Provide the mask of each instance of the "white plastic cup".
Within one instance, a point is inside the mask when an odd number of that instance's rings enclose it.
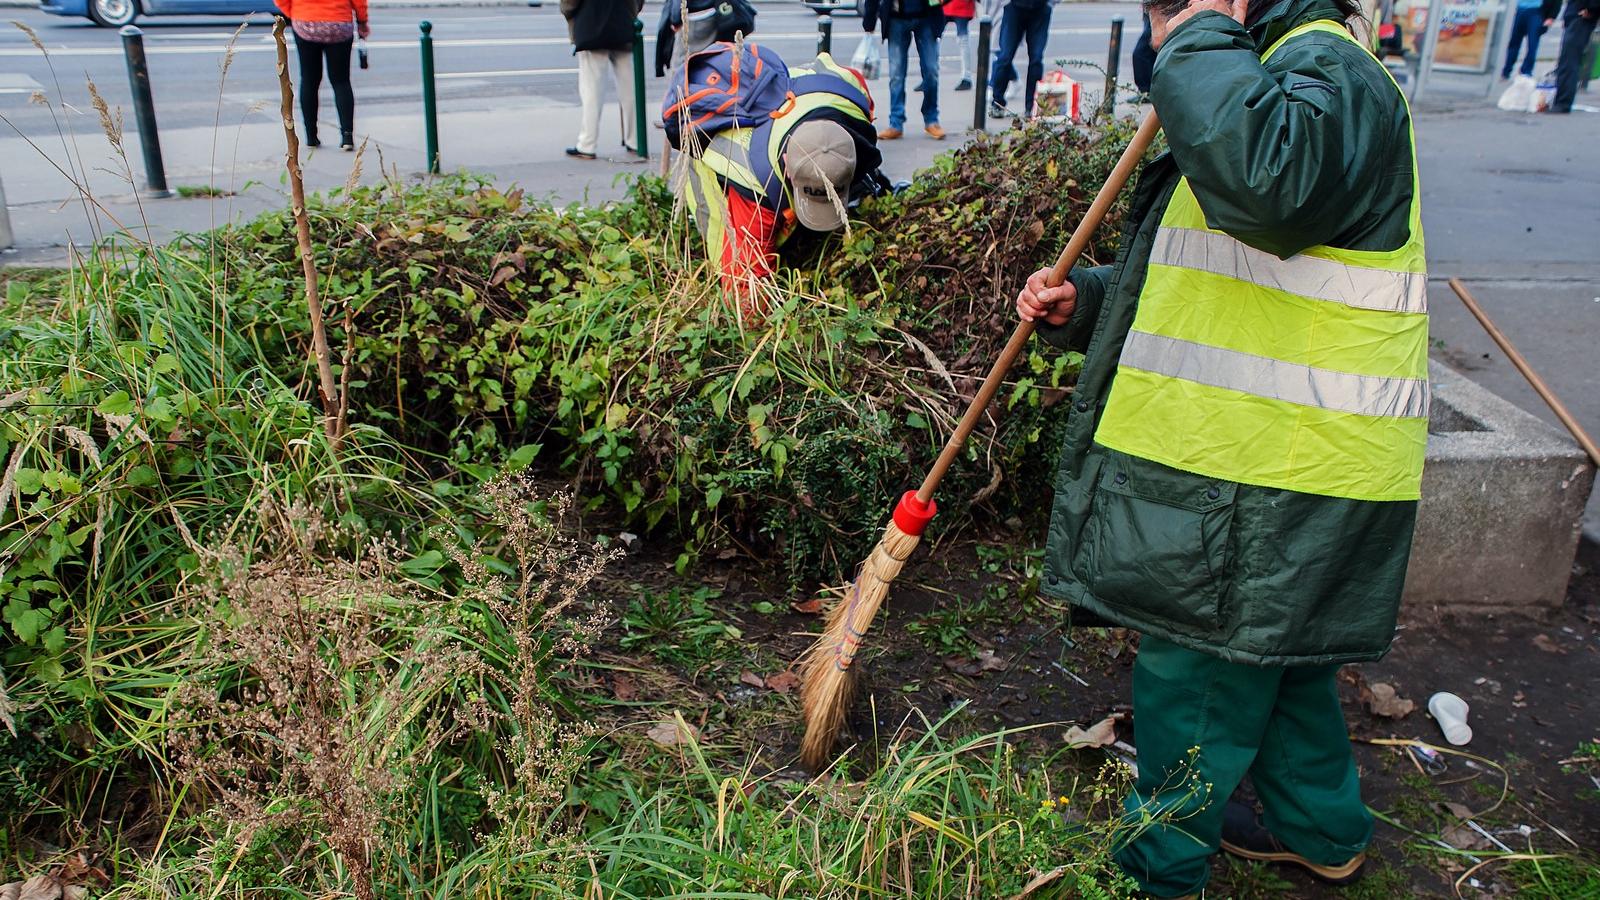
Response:
[[[1467,722],[1469,707],[1465,700],[1452,693],[1439,691],[1430,697],[1427,706],[1429,712],[1435,719],[1449,744],[1458,746],[1468,744],[1472,738],[1472,731]]]

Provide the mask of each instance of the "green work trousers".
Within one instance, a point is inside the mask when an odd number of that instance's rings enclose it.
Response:
[[[1173,897],[1200,892],[1209,877],[1209,858],[1219,849],[1224,803],[1248,772],[1265,811],[1264,824],[1287,848],[1319,865],[1342,865],[1364,850],[1372,834],[1372,820],[1360,797],[1358,775],[1337,692],[1335,666],[1263,667],[1229,662],[1146,635],[1142,639],[1133,675],[1134,731],[1140,769],[1135,788],[1124,803],[1135,832],[1116,852],[1116,861],[1153,897]]]

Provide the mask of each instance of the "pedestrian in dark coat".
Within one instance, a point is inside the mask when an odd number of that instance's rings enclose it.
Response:
[[[642,0],[561,0],[561,10],[568,23],[570,35],[579,66],[579,94],[582,107],[582,121],[577,144],[565,150],[569,157],[592,160],[597,156],[600,118],[607,70],[612,71],[622,111],[622,146],[630,151],[634,145],[635,99],[632,87],[632,50],[635,18],[642,9]]]
[[[1560,114],[1570,113],[1577,91],[1582,61],[1600,16],[1600,0],[1569,0],[1563,15],[1563,36],[1556,72],[1556,91],[1548,112]]]

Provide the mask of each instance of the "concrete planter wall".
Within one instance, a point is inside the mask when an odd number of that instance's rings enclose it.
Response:
[[[1433,392],[1430,431],[1416,531],[1406,585],[1406,605],[1458,611],[1543,613],[1563,603],[1579,538],[1583,512],[1594,481],[1595,469],[1570,435],[1525,412],[1440,363],[1430,363]]]

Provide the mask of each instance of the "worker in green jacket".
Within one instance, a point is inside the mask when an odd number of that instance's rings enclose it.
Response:
[[[1148,165],[1139,180],[1116,264],[1078,269],[1056,290],[1037,272],[1017,298],[1018,312],[1052,345],[1085,352],[1059,464],[1042,590],[1082,611],[1142,633],[1132,687],[1139,774],[1126,806],[1134,834],[1116,854],[1120,865],[1153,897],[1194,896],[1207,882],[1210,858],[1219,848],[1254,859],[1298,864],[1330,882],[1357,878],[1372,830],[1336,690],[1337,666],[1382,657],[1391,642],[1411,543],[1426,439],[1428,406],[1426,280],[1413,136],[1407,103],[1385,68],[1344,28],[1355,7],[1349,0],[1161,0],[1149,5],[1158,52],[1150,95],[1171,149]],[[1265,816],[1228,798],[1248,773]]]

